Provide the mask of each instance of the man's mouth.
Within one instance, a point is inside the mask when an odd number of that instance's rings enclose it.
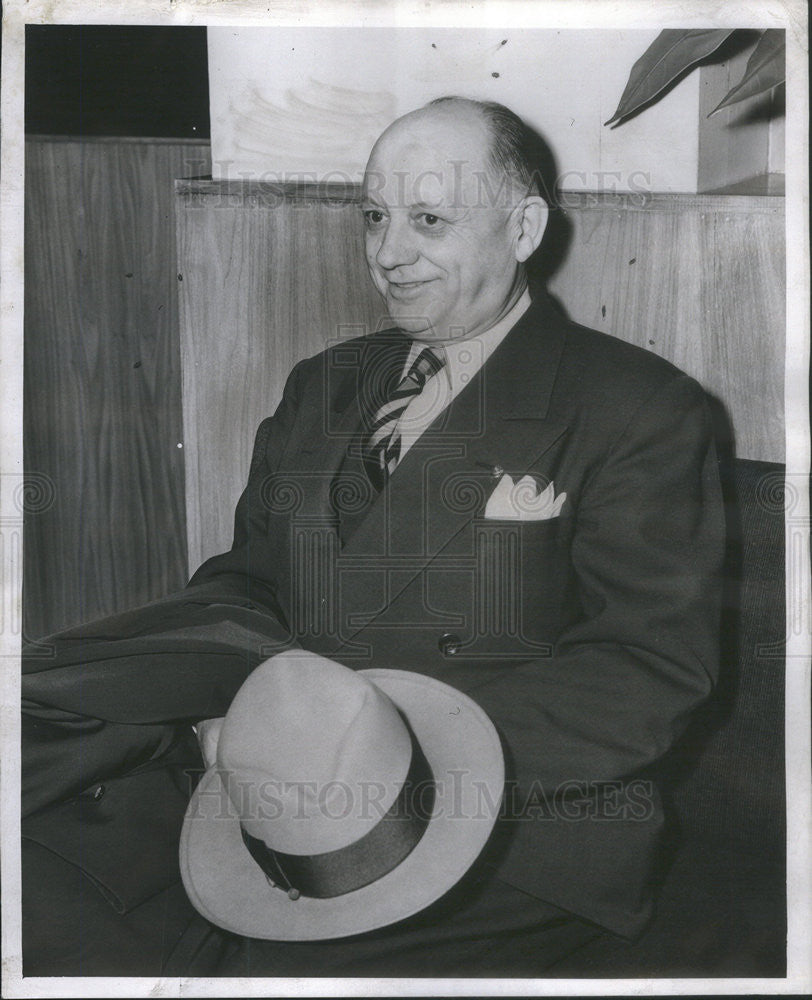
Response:
[[[396,298],[401,297],[406,297],[415,292],[421,289],[432,281],[431,279],[417,281],[399,282],[388,281],[389,292]]]

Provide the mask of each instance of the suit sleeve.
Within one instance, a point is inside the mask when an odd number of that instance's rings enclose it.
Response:
[[[248,483],[239,500],[235,512],[233,547],[237,548],[245,544],[253,534],[266,528],[265,506],[262,500],[262,488],[266,477],[278,469],[282,454],[293,430],[299,405],[300,395],[299,383],[302,367],[297,364],[288,376],[280,403],[273,416],[262,421],[257,431],[249,471]]]
[[[661,757],[681,733],[692,710],[708,696],[717,677],[721,574],[725,521],[707,403],[699,386],[687,376],[679,376],[644,402],[611,447],[599,469],[584,487],[578,507],[571,555],[583,614],[559,636],[551,657],[523,663],[471,692],[501,729],[515,759],[518,786],[536,782],[552,792],[566,782],[597,782],[628,777]]]

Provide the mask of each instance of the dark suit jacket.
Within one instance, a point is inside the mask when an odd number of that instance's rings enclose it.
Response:
[[[101,776],[114,757],[119,768],[157,758],[167,741],[166,720],[222,714],[242,679],[262,658],[293,642],[356,667],[392,667],[427,673],[467,692],[487,711],[502,735],[508,764],[509,806],[489,857],[503,879],[565,909],[628,936],[640,930],[648,918],[662,812],[650,769],[680,734],[690,713],[710,692],[717,670],[718,588],[723,542],[723,517],[709,416],[702,391],[694,381],[654,354],[565,321],[544,299],[534,303],[463,391],[406,454],[383,493],[374,497],[352,448],[376,395],[368,379],[401,336],[387,334],[346,342],[295,366],[276,414],[259,427],[247,487],[237,506],[233,549],[204,563],[183,594],[57,638],[54,657],[32,664],[24,689],[39,742],[27,787],[34,807],[75,790]],[[496,484],[495,468],[568,494],[558,518],[534,522],[485,519],[486,499]],[[95,755],[86,743],[81,771],[55,779],[42,748],[61,725],[42,705],[107,721]],[[136,751],[125,734],[140,731]]]

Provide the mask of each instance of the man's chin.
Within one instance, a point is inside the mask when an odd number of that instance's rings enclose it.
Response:
[[[405,311],[389,302],[388,305],[388,310],[390,318],[397,327],[407,333],[418,338],[423,334],[431,336],[433,326],[429,317],[422,316],[413,311]]]
[[[409,333],[414,337],[419,337],[422,333],[430,337],[432,333],[432,326],[428,319],[424,316],[402,316],[394,315],[390,312],[390,316],[393,322],[405,333]]]

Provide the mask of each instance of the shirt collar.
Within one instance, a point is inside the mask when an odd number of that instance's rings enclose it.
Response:
[[[454,397],[463,388],[485,363],[499,344],[530,306],[531,302],[529,291],[525,289],[521,296],[507,314],[491,327],[482,333],[468,338],[462,338],[435,346],[444,349],[446,357],[446,364],[440,375],[444,372]],[[427,346],[426,342],[414,340],[403,371],[407,371],[421,351]]]

